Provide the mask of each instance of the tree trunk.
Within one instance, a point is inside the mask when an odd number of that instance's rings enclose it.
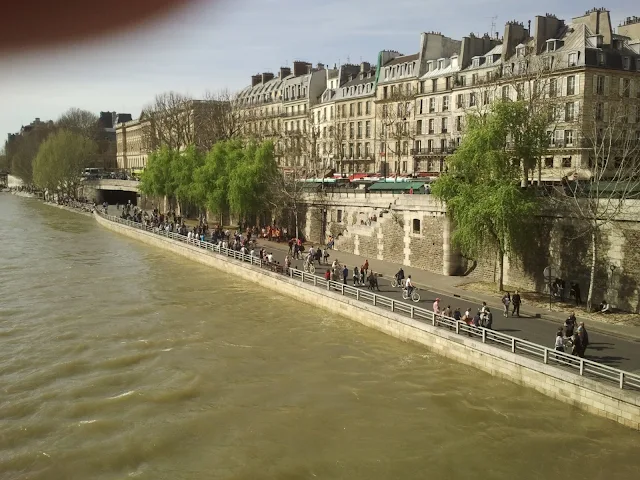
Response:
[[[298,211],[296,207],[294,210],[294,218],[295,226],[296,238],[300,238],[299,236],[298,217]]]
[[[498,288],[501,293],[504,289],[504,254],[501,250],[498,253],[499,256],[498,261]]]
[[[590,269],[590,279],[588,292],[587,303],[587,310],[591,311],[593,300],[593,294],[595,279],[596,270],[597,252],[597,233],[596,229],[593,229],[591,234],[592,250],[592,255]]]

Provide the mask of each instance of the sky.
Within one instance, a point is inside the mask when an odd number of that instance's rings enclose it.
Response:
[[[129,30],[62,47],[0,54],[0,133],[2,140],[36,118],[55,120],[70,107],[77,107],[95,112],[112,111],[132,114],[136,119],[144,106],[152,101],[155,94],[173,90],[199,98],[207,91],[215,92],[227,88],[235,92],[249,84],[251,75],[263,72],[277,72],[281,66],[291,66],[294,59],[329,65],[367,61],[375,64],[378,51],[387,49],[409,54],[418,52],[421,31],[436,31],[457,39],[472,32],[479,35],[497,30],[502,35],[506,21],[517,20],[524,23],[548,12],[568,21],[595,6],[578,0],[540,0],[529,2],[485,0],[297,0],[202,0],[168,16]],[[614,27],[627,16],[640,15],[640,4],[635,0],[612,0],[606,5],[611,13]]]

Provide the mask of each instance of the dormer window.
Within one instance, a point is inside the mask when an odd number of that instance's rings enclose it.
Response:
[[[433,70],[434,66],[434,62],[432,61],[428,61],[427,64],[427,72],[429,72]]]
[[[479,67],[480,65],[480,58],[478,57],[474,57],[472,60],[472,67]]]
[[[556,41],[555,39],[551,39],[546,41],[546,51],[549,52],[554,52],[556,49],[557,48]]]
[[[526,50],[525,46],[521,45],[516,48],[516,53],[517,57],[521,57],[520,58],[525,56]]]
[[[622,60],[623,69],[625,70],[629,70],[631,62],[630,61],[630,57],[628,56],[624,56]]]
[[[444,67],[445,61],[444,59],[440,59],[439,61],[438,59],[438,69],[443,69]]]

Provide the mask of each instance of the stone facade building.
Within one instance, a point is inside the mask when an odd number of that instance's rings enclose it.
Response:
[[[118,169],[143,169],[146,165],[148,156],[150,152],[146,140],[148,133],[144,131],[150,128],[149,120],[139,119],[116,123],[116,161]]]

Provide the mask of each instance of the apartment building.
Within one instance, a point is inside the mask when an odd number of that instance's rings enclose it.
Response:
[[[117,118],[115,127],[116,133],[116,163],[118,169],[142,169],[146,167],[148,156],[151,153],[147,141],[150,127],[150,121],[144,119],[130,120],[130,115],[126,118]]]
[[[344,66],[348,74],[346,81],[337,89],[335,97],[336,105],[336,121],[334,137],[338,150],[337,168],[339,172],[348,174],[359,173],[373,173],[377,172],[376,157],[376,132],[375,95],[376,67],[364,61],[361,65],[348,65]]]
[[[421,150],[425,128],[429,125],[429,120],[423,115],[430,114],[435,128],[437,108],[436,103],[441,101],[439,111],[447,111],[450,107],[450,99],[433,99],[433,107],[429,113],[428,102],[419,99],[425,89],[426,79],[422,80],[423,76],[429,74],[429,85],[433,93],[450,89],[448,76],[441,77],[433,72],[440,67],[440,74],[452,66],[445,60],[456,53],[460,48],[461,42],[447,37],[438,32],[421,33],[420,42],[420,50],[416,54],[402,55],[394,51],[382,51],[379,56],[381,65],[377,90],[376,113],[381,173],[386,175],[395,174],[416,174],[426,171],[421,163],[422,157],[415,149]],[[440,87],[438,81],[445,82]],[[440,128],[444,124],[440,119]]]
[[[488,109],[493,102],[505,100],[525,100],[549,111],[550,148],[536,175],[543,181],[560,181],[563,177],[588,178],[594,159],[594,140],[614,123],[636,130],[635,141],[640,140],[640,68],[640,18],[629,18],[619,28],[619,34],[613,34],[608,10],[594,9],[568,23],[550,14],[536,17],[534,34],[520,22],[507,22],[503,39],[469,37],[462,40],[472,48],[448,59],[439,59],[428,66],[427,71],[420,79],[420,94],[417,99],[417,126],[424,134],[417,137],[413,151],[418,171],[436,174],[444,169],[444,159],[455,150],[463,135],[466,115]],[[450,95],[433,95],[433,88],[450,90]]]
[[[418,53],[406,55],[388,49],[379,53],[377,65],[345,65],[330,70],[319,64],[315,69],[307,62],[294,62],[293,72],[283,68],[278,78],[265,74],[252,77],[252,85],[240,93],[241,106],[247,113],[246,134],[276,136],[279,140],[281,166],[288,168],[300,168],[315,172],[332,169],[342,173],[377,172],[387,175],[436,175],[444,170],[446,157],[455,151],[464,136],[465,116],[488,110],[495,101],[523,99],[549,110],[549,152],[540,163],[539,178],[556,182],[565,177],[588,177],[595,155],[587,137],[596,137],[624,116],[624,130],[634,130],[636,142],[640,136],[640,17],[627,18],[615,32],[607,9],[594,9],[567,22],[550,14],[535,17],[533,23],[507,22],[503,35],[466,36],[461,40],[450,39],[438,32],[421,33]]]

